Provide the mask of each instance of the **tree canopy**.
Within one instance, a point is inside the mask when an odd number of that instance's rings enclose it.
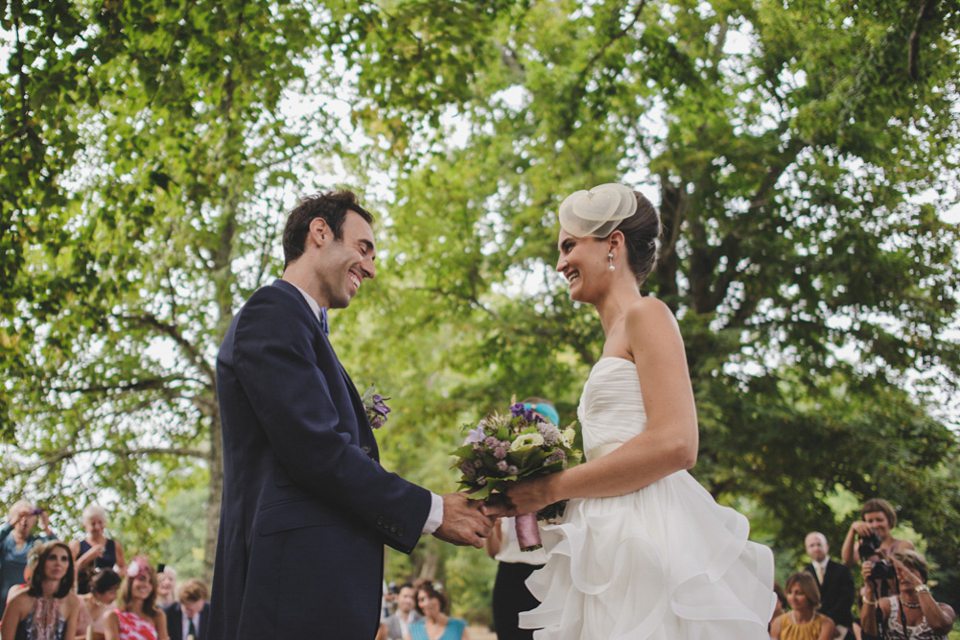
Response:
[[[163,529],[149,514],[152,499],[179,482],[192,486],[196,467],[210,472],[206,558],[211,562],[219,495],[220,435],[212,364],[226,324],[252,290],[280,274],[277,233],[297,193],[351,184],[375,211],[382,266],[350,308],[332,315],[335,346],[360,387],[374,381],[396,409],[382,433],[384,464],[438,492],[454,488],[447,454],[458,442],[460,425],[525,394],[554,398],[565,423],[573,419],[582,381],[600,353],[603,333],[595,314],[568,301],[556,273],[556,207],[570,192],[613,180],[635,185],[659,206],[665,229],[657,270],[643,287],[675,311],[685,340],[701,425],[701,452],[694,474],[720,501],[752,500],[766,527],[756,533],[788,554],[815,527],[838,543],[852,517],[831,507],[838,492],[890,498],[943,566],[960,566],[960,551],[951,533],[960,524],[955,395],[959,378],[957,225],[944,220],[957,195],[958,12],[943,2],[716,1],[416,0],[329,3],[300,1],[23,0],[0,3],[7,66],[2,75],[0,270],[0,357],[9,373],[1,395],[4,499],[27,491],[72,514],[96,496],[113,501],[147,548]],[[478,560],[430,540],[416,553],[417,568],[440,572]]]

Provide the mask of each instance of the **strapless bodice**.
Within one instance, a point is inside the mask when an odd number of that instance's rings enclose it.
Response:
[[[623,443],[644,430],[647,422],[640,385],[635,363],[627,359],[616,357],[602,357],[594,366],[584,387],[578,410],[578,418],[582,427],[584,450],[589,458],[595,457],[591,453],[606,445]]]

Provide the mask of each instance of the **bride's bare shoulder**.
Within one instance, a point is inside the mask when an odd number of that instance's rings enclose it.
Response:
[[[675,324],[676,320],[670,308],[662,301],[657,298],[646,296],[637,299],[626,309],[626,318],[628,325],[666,322],[671,324]]]

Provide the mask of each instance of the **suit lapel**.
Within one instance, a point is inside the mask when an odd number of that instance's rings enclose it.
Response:
[[[303,294],[293,285],[281,279],[274,281],[274,286],[278,286],[292,293],[307,309],[309,313],[316,321],[317,332],[320,341],[331,353],[349,393],[355,414],[358,427],[357,432],[361,447],[373,459],[379,461],[378,448],[372,430],[366,417],[366,412],[359,393],[354,384],[339,360],[327,334],[323,330],[321,321],[314,313],[308,302],[303,298]]]

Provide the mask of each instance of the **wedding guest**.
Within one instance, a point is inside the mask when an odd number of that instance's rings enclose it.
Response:
[[[405,636],[410,625],[422,617],[415,609],[415,589],[411,583],[405,583],[399,587],[396,599],[397,608],[395,613],[385,620],[386,634],[387,640],[402,640]]]
[[[891,555],[901,550],[914,550],[914,544],[908,540],[895,539],[890,531],[897,526],[897,517],[895,511],[887,500],[879,498],[874,498],[865,502],[861,509],[862,520],[856,521],[851,524],[843,543],[841,551],[841,558],[844,564],[851,565],[856,564],[867,558],[860,558],[859,545],[854,543],[872,534],[876,534],[880,540],[879,548]]]
[[[885,626],[884,640],[947,640],[955,619],[955,612],[949,605],[937,602],[926,584],[928,577],[928,567],[924,556],[912,550],[903,549],[891,556],[882,550],[879,556],[892,562],[897,578],[899,592],[889,597],[878,597],[875,580],[870,579],[873,562],[867,560],[862,563],[864,582],[861,592],[863,599],[860,620],[863,636],[880,636],[878,618]],[[876,615],[879,607],[880,615]]]
[[[120,576],[111,569],[107,568],[98,570],[89,580],[89,589],[88,593],[81,595],[80,600],[82,605],[78,619],[76,640],[104,640],[104,623],[106,615],[110,610],[118,594],[121,581]]]
[[[787,579],[785,588],[788,602],[791,610],[773,621],[770,630],[770,637],[777,640],[832,640],[836,632],[835,624],[829,617],[817,612],[820,602],[820,595],[813,575],[805,571],[792,573]]]
[[[41,544],[37,553],[37,566],[31,578],[28,590],[15,596],[5,610],[0,625],[0,640],[72,640],[75,636],[78,613],[81,605],[77,596],[71,592],[74,582],[73,558],[68,546],[61,542],[53,541]]]
[[[35,545],[56,539],[50,528],[48,516],[44,510],[25,500],[14,502],[9,511],[8,522],[0,528],[0,616],[3,613],[10,587],[22,583],[29,553]],[[39,520],[43,534],[39,535],[32,533]]]
[[[7,593],[6,601],[7,605],[16,595],[29,589],[31,579],[37,564],[37,551],[38,547],[34,546],[29,553],[26,566],[23,573],[23,583],[10,587]]]
[[[78,576],[78,593],[83,594],[89,592],[89,580],[98,568],[105,569],[116,569],[122,575],[127,569],[122,546],[118,541],[108,538],[105,533],[108,520],[106,509],[94,504],[90,504],[82,512],[81,519],[86,536],[83,540],[77,540],[70,542],[70,548],[74,555]]]
[[[161,607],[166,607],[174,604],[177,600],[176,596],[177,590],[177,571],[171,566],[161,564],[158,573],[158,591],[157,604]]]
[[[445,595],[441,592],[429,581],[424,581],[418,584],[416,596],[416,609],[423,617],[411,624],[404,640],[470,640],[465,620],[449,617],[445,612],[449,603]]]
[[[178,601],[164,608],[167,620],[167,627],[170,640],[207,640],[209,636],[207,630],[209,622],[209,592],[206,584],[198,579],[189,579],[183,583],[178,592]]]
[[[105,640],[169,640],[167,629],[167,619],[162,610],[156,606],[157,590],[157,575],[145,557],[138,557],[128,565],[126,574],[120,588],[120,602],[118,607],[107,614],[104,624]]]
[[[543,547],[532,551],[522,551],[517,536],[514,516],[500,519],[486,543],[487,554],[499,562],[493,590],[492,604],[494,624],[498,640],[533,640],[533,630],[519,628],[519,613],[534,609],[539,603],[526,586],[525,581],[534,571],[545,565],[547,554]],[[523,400],[524,407],[534,411],[559,428],[559,415],[552,402],[538,397],[530,397]],[[541,530],[541,538],[549,533]]]
[[[818,532],[812,532],[805,537],[805,549],[812,561],[804,569],[815,577],[821,596],[821,612],[833,620],[837,626],[838,640],[845,638],[853,623],[852,607],[855,596],[855,587],[852,572],[847,566],[831,559],[828,554],[829,546],[825,536]]]

